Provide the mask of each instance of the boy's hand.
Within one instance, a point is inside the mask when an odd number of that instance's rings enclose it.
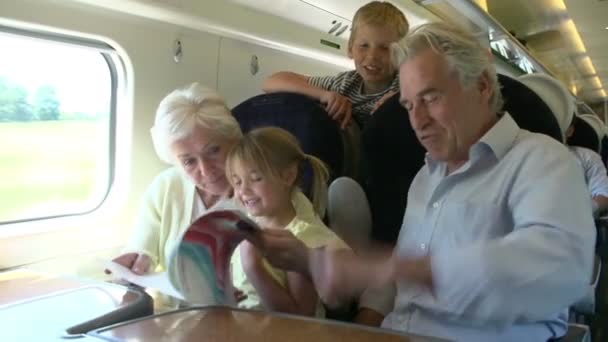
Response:
[[[336,92],[330,91],[326,91],[321,95],[320,101],[326,106],[325,108],[331,118],[337,121],[340,121],[340,125],[343,130],[351,120],[352,114],[352,104],[348,98]]]

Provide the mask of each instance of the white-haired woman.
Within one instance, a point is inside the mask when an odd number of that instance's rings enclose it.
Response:
[[[170,93],[160,102],[151,135],[158,158],[174,166],[159,174],[148,188],[139,215],[134,233],[123,254],[113,260],[139,275],[156,268],[165,269],[168,255],[178,241],[181,234],[193,221],[209,210],[221,208],[230,208],[234,206],[229,198],[231,187],[225,176],[225,157],[231,147],[242,135],[239,125],[228,109],[224,101],[215,91],[195,83]]]

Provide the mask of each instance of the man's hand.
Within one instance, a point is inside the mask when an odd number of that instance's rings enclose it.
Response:
[[[309,251],[309,266],[313,281],[322,300],[331,307],[337,307],[357,297],[369,286],[381,287],[393,281],[393,269],[389,254],[379,252],[362,257],[355,254],[350,250],[346,249],[333,250],[320,248]]]
[[[248,241],[256,247],[261,255],[271,264],[276,267],[289,271],[293,271],[307,275],[309,274],[308,263],[308,254],[309,250],[303,242],[295,237],[291,232],[284,230],[267,229],[261,231],[250,237],[248,237]]]

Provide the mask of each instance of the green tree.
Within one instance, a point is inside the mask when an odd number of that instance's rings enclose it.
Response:
[[[0,121],[31,121],[36,119],[35,115],[30,105],[27,100],[28,96],[27,90],[23,87],[17,84],[12,83],[6,79],[0,77]]]
[[[38,119],[46,121],[51,120],[59,120],[60,116],[60,103],[56,95],[55,88],[50,85],[43,85],[37,89],[34,99],[34,111]]]

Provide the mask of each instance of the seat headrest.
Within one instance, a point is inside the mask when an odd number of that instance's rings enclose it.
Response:
[[[303,95],[291,93],[274,93],[259,95],[246,100],[232,109],[232,113],[241,127],[242,131],[246,133],[255,128],[266,126],[273,126],[282,128],[293,134],[298,140],[304,152],[316,156],[328,165],[330,172],[330,180],[342,175],[344,160],[344,150],[341,131],[335,121],[330,118],[325,110],[316,100]],[[312,182],[312,170],[309,165],[306,165],[303,172],[303,191],[308,195]]]
[[[564,136],[571,123],[576,111],[576,107],[571,94],[562,82],[546,74],[541,74],[536,73],[520,76],[518,79],[527,86],[538,94],[541,98],[550,108],[557,120],[563,136]]]
[[[600,118],[593,114],[580,114],[579,118],[586,121],[594,130],[600,141],[605,136],[605,132],[606,132],[604,124]]]
[[[563,134],[557,121],[550,107],[538,96],[536,92],[518,80],[502,74],[498,74],[498,80],[501,87],[501,92],[503,96],[504,102],[503,110],[508,112],[520,128],[533,132],[545,134],[552,137],[558,141],[563,142]]]
[[[601,141],[596,131],[588,120],[581,117],[582,116],[577,116],[578,119],[574,123],[574,132],[572,136],[568,138],[567,144],[573,146],[577,146],[587,148],[597,152],[601,151],[600,150],[600,143]]]

